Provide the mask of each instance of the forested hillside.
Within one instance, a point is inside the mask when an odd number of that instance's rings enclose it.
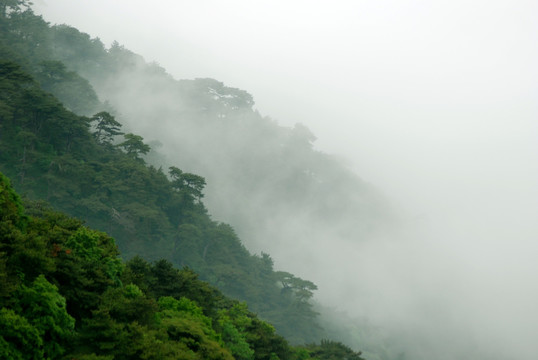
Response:
[[[309,245],[342,237],[350,241],[360,241],[390,215],[381,196],[330,156],[313,150],[314,137],[307,128],[299,124],[292,128],[281,127],[255,110],[252,96],[245,91],[227,87],[213,79],[175,80],[156,64],[149,64],[117,43],[107,50],[101,42],[66,25],[51,26],[25,6],[25,1],[3,2],[0,24],[0,170],[12,179],[14,188],[31,201],[45,200],[57,209],[83,220],[89,225],[114,237],[125,259],[140,255],[147,261],[167,260],[177,267],[189,266],[228,296],[247,302],[249,309],[275,326],[276,330],[294,345],[317,341],[330,335],[320,327],[312,300],[315,284],[291,273],[274,269],[273,259],[266,251],[316,271],[324,271],[311,254]],[[260,254],[251,254],[242,242]],[[212,219],[209,213],[233,226]]]
[[[128,259],[139,253],[147,259],[165,258],[180,266],[190,266],[230,296],[247,301],[253,310],[272,322],[279,331],[295,343],[318,340],[323,334],[315,319],[310,300],[316,285],[285,272],[274,272],[271,258],[267,254],[251,255],[244,247],[232,228],[228,225],[211,220],[201,200],[205,183],[204,178],[172,167],[165,171],[146,164],[142,156],[151,150],[139,135],[122,133],[120,125],[109,112],[101,111],[90,117],[80,116],[68,110],[53,96],[44,89],[71,96],[71,101],[65,100],[68,108],[88,108],[99,103],[90,85],[76,74],[68,71],[62,63],[32,54],[33,49],[43,49],[33,36],[21,36],[24,32],[34,30],[44,36],[47,25],[31,12],[14,12],[3,18],[2,48],[3,60],[0,65],[1,99],[0,165],[3,172],[14,179],[14,185],[29,199],[49,201],[54,207],[86,221],[92,226],[109,233],[117,239],[120,248]]]
[[[53,211],[34,201],[26,211],[7,178],[0,173],[0,357],[4,359],[78,359],[82,360],[141,359],[320,359],[344,358],[361,360],[360,355],[339,342],[323,341],[319,344],[293,348],[268,324],[249,312],[245,304],[224,297],[218,290],[197,279],[197,275],[189,269],[177,270],[166,260],[149,263],[138,256],[125,263],[121,261],[113,239],[104,233],[87,228],[78,220]]]
[[[295,266],[293,259],[297,259],[297,269],[312,269],[314,254],[309,251],[328,240],[363,241],[373,233],[381,231],[392,218],[391,210],[379,192],[350,171],[335,157],[314,149],[315,136],[298,120],[293,128],[279,126],[276,121],[257,112],[253,96],[246,91],[229,87],[215,79],[176,80],[156,63],[148,63],[141,57],[115,42],[108,50],[101,41],[67,25],[50,26],[40,18],[28,13],[21,13],[12,25],[19,28],[10,34],[19,60],[28,64],[32,74],[68,108],[78,114],[88,116],[106,109],[124,125],[125,131],[141,135],[164,156],[150,156],[152,165],[166,167],[179,165],[183,169],[206,178],[205,202],[214,217],[233,225],[249,249],[257,252],[268,251],[282,264]],[[89,94],[83,98],[72,95],[81,92]]]
[[[166,156],[152,160],[166,166],[181,164],[181,168],[202,176],[207,180],[205,203],[214,217],[233,225],[250,250],[270,252],[279,265],[293,266],[297,270],[311,269],[319,259],[313,252],[314,248],[330,240],[365,241],[372,233],[381,231],[391,219],[391,210],[378,191],[350,171],[337,157],[318,151],[314,147],[316,137],[297,119],[294,128],[279,126],[275,120],[256,111],[254,97],[246,91],[230,87],[215,79],[176,80],[156,63],[148,63],[140,56],[116,43],[107,49],[101,41],[66,25],[55,25],[50,28],[47,39],[51,49],[50,57],[63,62],[70,71],[75,71],[89,81],[101,100],[107,102],[116,110],[114,114],[127,129],[140,135],[159,146],[158,151]],[[62,94],[54,93],[63,101]]]

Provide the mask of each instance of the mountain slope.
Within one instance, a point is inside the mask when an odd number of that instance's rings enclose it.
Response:
[[[51,27],[29,11],[14,11],[2,18],[2,58],[21,64],[21,69],[13,68],[11,73],[30,73],[39,83],[38,87],[27,74],[22,85],[8,81],[11,75],[4,76],[5,88],[18,87],[21,112],[8,107],[3,118],[2,167],[15,180],[15,185],[30,197],[46,199],[62,210],[87,220],[89,224],[112,234],[127,257],[142,253],[149,259],[167,258],[179,265],[189,265],[227,294],[247,301],[252,309],[275,324],[278,330],[294,343],[317,340],[323,334],[316,323],[310,299],[316,286],[289,273],[273,271],[273,259],[266,254],[251,256],[239,240],[240,236],[250,250],[261,251],[266,249],[278,255],[280,269],[285,264],[308,275],[310,271],[318,275],[327,272],[326,263],[316,255],[316,248],[330,241],[328,251],[337,254],[337,241],[364,241],[391,215],[383,199],[372,187],[359,179],[332,157],[312,149],[314,138],[306,127],[284,128],[254,111],[252,96],[244,91],[227,87],[215,80],[205,79],[176,81],[156,64],[146,64],[141,57],[116,44],[107,50],[100,41],[65,25]],[[96,127],[104,117],[79,117],[65,110],[58,102],[37,88],[49,90],[71,110],[86,116],[106,109],[125,125],[126,130],[144,134],[166,157],[153,152],[143,157],[143,138],[137,144],[142,151],[129,154],[128,147],[116,147],[123,140],[103,141]],[[227,225],[212,221],[189,179],[196,178],[191,172],[203,175],[207,182],[205,202],[214,216],[235,224],[239,236]],[[182,170],[174,180],[157,167],[181,164]],[[12,97],[3,99],[5,104],[15,104]],[[145,166],[143,158],[157,166]]]
[[[245,91],[227,86],[213,79],[176,80],[157,64],[145,62],[142,57],[115,43],[107,50],[98,40],[65,25],[52,26],[55,57],[88,79],[101,99],[112,105],[118,118],[129,129],[159,143],[159,152],[166,155],[155,162],[167,166],[178,162],[186,170],[203,176],[207,181],[205,202],[214,217],[233,224],[248,248],[254,251],[269,251],[275,259],[277,266],[286,266],[294,271],[304,273],[327,266],[314,249],[326,246],[328,240],[347,242],[363,242],[376,236],[395,221],[393,211],[380,192],[351,172],[337,157],[315,150],[315,136],[300,122],[292,128],[279,126],[275,121],[258,113],[252,95]],[[69,49],[93,49],[88,58],[86,53]]]
[[[360,360],[360,354],[337,342],[323,341],[318,345],[293,348],[280,336],[276,334],[271,325],[262,321],[243,304],[225,297],[219,291],[202,281],[189,269],[177,270],[167,261],[161,260],[151,264],[137,256],[125,264],[121,262],[113,239],[103,233],[87,228],[79,221],[33,203],[25,210],[7,178],[0,173],[0,355],[3,359],[155,359],[230,359],[252,360],[287,359],[291,360],[328,359],[337,356]]]
[[[0,85],[2,89],[2,135],[0,139],[0,167],[16,179],[16,186],[32,199],[45,199],[58,208],[84,219],[93,225],[114,235],[128,257],[141,254],[150,259],[165,257],[177,264],[191,266],[230,295],[248,301],[262,316],[272,319],[282,332],[299,343],[319,336],[319,328],[313,323],[315,316],[308,301],[312,294],[309,289],[307,298],[295,295],[295,287],[291,293],[282,292],[276,283],[285,278],[273,270],[269,255],[253,256],[248,253],[230,226],[212,221],[200,200],[203,187],[203,178],[171,167],[171,180],[159,169],[146,165],[137,149],[145,146],[141,138],[131,134],[116,146],[102,138],[97,127],[90,131],[90,124],[101,123],[106,112],[92,118],[80,117],[66,110],[54,97],[39,89],[38,84],[16,64],[9,62],[0,62]]]

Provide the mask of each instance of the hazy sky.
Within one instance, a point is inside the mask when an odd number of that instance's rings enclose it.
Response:
[[[177,78],[212,77],[253,94],[260,111],[287,126],[302,121],[318,136],[317,146],[325,151],[340,153],[348,157],[359,174],[396,196],[411,192],[404,200],[426,201],[432,197],[426,190],[439,191],[439,186],[450,187],[489,186],[483,180],[502,178],[503,186],[528,188],[535,185],[537,178],[537,155],[538,41],[538,1],[257,1],[236,0],[230,1],[36,0],[36,10],[52,23],[67,23],[100,38],[108,45],[115,40],[152,61],[158,62]]]
[[[466,315],[478,317],[476,321],[469,320],[466,327],[496,328],[485,347],[503,338],[521,351],[520,358],[531,359],[537,350],[531,335],[538,332],[538,20],[538,2],[511,0],[390,1],[376,0],[353,1],[147,0],[36,0],[34,9],[52,23],[68,23],[110,45],[113,40],[163,66],[176,78],[210,77],[252,93],[259,111],[285,125],[303,122],[318,136],[317,147],[323,151],[342,154],[361,177],[374,184],[407,210],[410,221],[430,235],[428,246],[417,240],[417,247],[429,246],[436,261],[419,260],[433,272],[423,275],[421,286],[428,284],[452,304],[470,304]],[[459,282],[449,294],[442,291],[447,282]]]

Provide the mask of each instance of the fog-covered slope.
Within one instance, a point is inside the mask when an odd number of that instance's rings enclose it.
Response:
[[[373,262],[371,246],[378,252],[385,242],[397,241],[392,235],[397,223],[393,210],[379,191],[348,169],[339,157],[318,151],[313,147],[316,137],[300,122],[292,128],[282,126],[254,110],[254,98],[246,91],[230,87],[213,79],[175,80],[158,65],[146,63],[142,58],[116,43],[108,50],[100,50],[95,57],[100,65],[88,66],[87,56],[80,60],[75,52],[68,51],[92,40],[68,26],[55,26],[55,55],[90,81],[101,99],[109,103],[127,128],[144,135],[163,156],[153,156],[148,160],[158,165],[181,164],[183,169],[202,175],[207,179],[204,202],[214,218],[232,224],[247,248],[255,252],[268,252],[275,261],[275,269],[288,269],[304,278],[310,279],[318,285],[317,298],[325,306],[331,306],[367,316],[368,308],[359,302],[359,292],[364,290],[366,304],[375,298],[377,277],[368,272]],[[372,356],[379,356],[379,344],[386,341],[386,334],[371,335],[371,326],[353,325],[353,330],[340,332],[355,346],[372,343]],[[325,327],[336,331],[330,314]],[[365,317],[347,322],[366,325]],[[387,350],[386,359],[393,350]]]
[[[159,153],[151,153],[145,160],[154,164],[175,165],[208,179],[205,201],[215,220],[228,220],[236,228],[248,250],[271,252],[277,269],[287,269],[319,285],[319,302],[349,311],[345,314],[323,308],[323,316],[349,323],[345,330],[334,329],[358,344],[390,336],[390,345],[415,359],[504,358],[535,359],[538,349],[532,336],[536,331],[538,289],[532,280],[536,277],[536,183],[535,107],[532,102],[533,58],[532,32],[524,29],[532,24],[517,16],[526,8],[496,2],[485,8],[475,4],[468,8],[457,1],[444,4],[429,4],[412,13],[396,14],[414,1],[383,9],[380,20],[413,23],[413,32],[395,32],[395,26],[387,26],[381,42],[399,56],[356,48],[361,57],[348,79],[345,68],[313,74],[311,84],[333,84],[342,91],[320,98],[327,90],[314,85],[306,91],[290,80],[276,91],[299,94],[302,99],[272,113],[307,114],[315,108],[328,110],[315,121],[334,125],[342,114],[355,122],[350,126],[335,125],[329,132],[358,145],[351,154],[361,176],[376,180],[400,199],[413,215],[397,221],[378,192],[345,168],[338,158],[316,151],[314,137],[305,126],[283,127],[257,111],[252,95],[238,89],[232,73],[223,85],[221,79],[175,80],[156,64],[150,64],[117,43],[107,48],[97,39],[66,26],[47,27],[29,16],[18,18],[19,24],[32,22],[32,29],[16,29],[9,36],[24,38],[28,47],[19,47],[19,63],[31,62],[32,57],[45,54],[52,60],[63,60],[65,69],[55,62],[27,64],[44,88],[55,93],[69,109],[89,115],[106,108],[131,130],[144,136]],[[435,26],[429,46],[422,46],[424,22],[419,18],[433,7],[457,12],[426,17]],[[189,233],[201,241],[196,262],[208,264],[214,238]],[[349,35],[379,48],[371,31]],[[172,41],[178,63],[193,54]],[[73,94],[93,87],[97,92],[82,103]],[[384,330],[365,334],[366,316]],[[391,352],[375,351],[366,358],[389,357]],[[295,122],[311,125],[309,117],[296,117]],[[490,34],[502,34],[505,28],[509,34],[498,41]],[[271,65],[271,57],[251,67]],[[327,140],[327,132],[316,131],[316,136]],[[144,56],[157,59],[156,53],[146,52]],[[369,11],[357,22],[362,27]],[[323,103],[323,107],[309,106],[313,101]],[[127,18],[122,20],[123,29],[129,29]],[[288,59],[296,61],[302,49]],[[254,99],[263,101],[257,88]],[[55,86],[58,81],[72,90]],[[509,36],[521,36],[519,43]]]
[[[109,112],[101,111],[90,117],[78,115],[68,110],[82,105],[89,108],[103,109],[91,87],[84,79],[51,56],[50,31],[48,25],[29,11],[23,12],[16,9],[0,19],[0,144],[0,166],[2,171],[14,178],[14,186],[30,199],[47,201],[53,206],[81,219],[98,229],[114,236],[125,257],[139,255],[151,260],[166,258],[179,267],[188,266],[195,269],[206,280],[217,286],[227,295],[247,302],[252,310],[272,322],[292,343],[304,343],[322,339],[324,333],[316,320],[317,314],[312,308],[312,297],[317,285],[287,272],[275,271],[271,257],[266,253],[252,254],[245,247],[230,225],[212,220],[202,201],[205,178],[172,166],[166,171],[148,164],[142,157],[151,150],[140,135],[122,132],[122,126]],[[42,45],[38,54],[33,52],[36,45]],[[64,100],[64,105],[46,89]]]
[[[116,44],[107,52],[101,50],[93,67],[86,56],[67,55],[72,46],[89,42],[88,38],[65,26],[56,27],[55,46],[56,56],[70,67],[89,79],[101,99],[110,103],[126,126],[150,140],[159,140],[161,147],[157,150],[167,156],[162,163],[178,163],[188,170],[202,175],[208,180],[206,203],[216,218],[234,224],[248,247],[255,251],[268,250],[274,257],[277,265],[286,265],[301,273],[324,269],[323,259],[319,258],[319,247],[338,248],[335,241],[339,240],[355,242],[366,241],[391,220],[392,214],[386,202],[377,190],[347,169],[336,157],[313,149],[314,135],[300,122],[292,128],[283,127],[253,109],[254,98],[245,91],[229,87],[214,79],[174,80],[160,66],[145,63],[141,57]]]
[[[289,269],[303,277],[317,277],[316,284],[326,278],[327,269],[340,251],[338,241],[365,242],[379,222],[389,217],[384,202],[374,189],[350,172],[333,157],[312,149],[314,138],[307,128],[299,124],[292,128],[282,127],[253,110],[253,98],[247,92],[227,87],[213,79],[174,80],[155,64],[146,64],[141,57],[116,44],[107,49],[98,41],[68,26],[51,27],[30,11],[14,11],[3,19],[2,47],[4,59],[19,62],[24,70],[33,74],[41,87],[57,96],[67,108],[81,115],[90,115],[104,109],[114,113],[126,132],[133,131],[143,135],[158,152],[149,154],[146,160],[157,166],[180,165],[183,170],[205,176],[208,184],[205,200],[215,219],[232,223],[250,251],[276,253],[276,270]],[[36,137],[29,143],[5,144],[4,160],[7,173],[17,175],[17,157],[31,147],[32,152],[16,185],[35,198],[43,197],[72,214],[86,218],[94,225],[115,235],[128,257],[141,252],[151,258],[165,256],[180,265],[192,265],[207,279],[230,290],[232,295],[257,303],[252,308],[268,318],[295,342],[318,338],[322,333],[313,320],[315,313],[307,306],[270,305],[272,296],[284,296],[290,291],[300,290],[299,305],[310,298],[316,285],[285,272],[272,273],[272,259],[265,254],[248,259],[231,228],[207,221],[203,206],[194,205],[196,215],[183,213],[174,219],[174,196],[156,195],[165,188],[163,171],[153,168],[145,169],[142,165],[143,143],[131,154],[129,148],[123,147],[135,162],[130,163],[111,145],[122,142],[112,136],[105,139],[95,126],[108,119],[108,113],[100,113],[90,118],[79,118],[65,111],[57,101],[34,89],[36,100],[15,117]],[[14,119],[4,123],[5,130],[17,137]],[[75,137],[64,117],[80,127]],[[34,111],[38,124],[36,128],[26,124]],[[283,287],[281,295],[270,293],[275,285]],[[24,102],[24,91],[11,99]],[[62,133],[50,128],[54,118]],[[94,140],[84,130],[91,123]],[[6,74],[18,69],[12,64],[5,68]],[[11,119],[13,108],[7,107],[7,119]],[[67,149],[62,144],[63,131],[68,142]],[[270,275],[266,280],[254,279],[266,273]],[[324,295],[332,291],[322,283]],[[328,256],[321,255],[320,248],[326,248]],[[251,286],[270,291],[252,291]],[[31,79],[24,77],[24,81],[36,86]],[[255,263],[261,266],[257,271],[251,266]],[[340,270],[334,276],[343,278]],[[40,168],[49,161],[48,169]]]

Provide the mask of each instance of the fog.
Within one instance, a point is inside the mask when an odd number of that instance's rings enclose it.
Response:
[[[315,237],[329,239],[326,244],[317,241],[301,254],[282,250],[282,243],[252,244],[251,251],[267,250],[278,265],[317,283],[319,302],[347,311],[354,316],[365,316],[389,332],[400,349],[415,359],[495,358],[536,359],[538,352],[535,336],[538,332],[538,124],[538,22],[538,3],[534,1],[268,1],[109,1],[35,0],[35,11],[52,23],[68,23],[110,45],[115,40],[150,61],[156,61],[177,79],[214,78],[228,86],[246,90],[254,96],[256,110],[287,127],[302,122],[317,136],[316,148],[326,153],[339,154],[356,174],[382,192],[399,214],[398,226],[379,232],[363,243],[334,240],[329,229]]]

